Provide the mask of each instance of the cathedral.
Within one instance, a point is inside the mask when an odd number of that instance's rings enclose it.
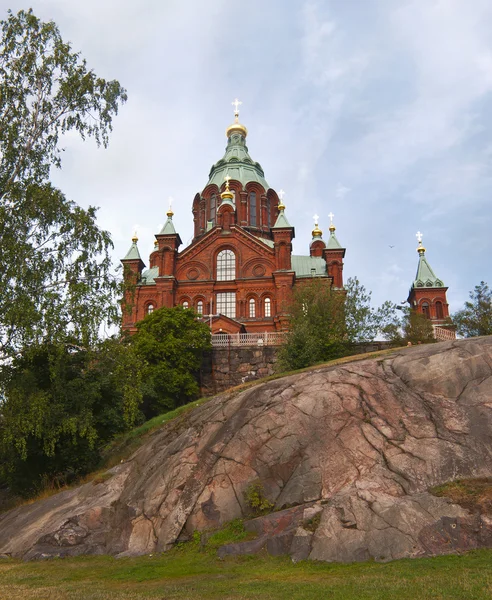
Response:
[[[158,308],[180,306],[192,309],[210,323],[212,333],[236,334],[240,333],[263,334],[285,331],[288,327],[287,309],[292,289],[316,277],[335,289],[343,289],[343,260],[346,252],[336,237],[332,213],[328,239],[324,242],[316,215],[308,255],[292,255],[292,242],[295,232],[287,217],[281,189],[278,193],[267,183],[262,166],[250,157],[246,143],[247,129],[239,120],[239,101],[235,100],[234,123],[226,129],[227,143],[224,156],[211,167],[207,182],[202,191],[196,194],[192,203],[194,234],[190,245],[181,250],[182,241],[173,224],[173,211],[169,209],[166,222],[156,238],[147,269],[139,253],[136,235],[128,252],[122,261],[127,289],[123,313],[123,329],[132,333],[136,331],[136,323]],[[445,285],[435,275],[426,258],[421,234],[417,233],[419,266],[407,300],[411,308],[431,319],[437,339],[454,339],[454,332],[445,327],[449,316]]]
[[[287,306],[292,289],[313,278],[319,278],[335,288],[343,288],[343,260],[345,253],[335,234],[335,227],[331,221],[328,240],[324,241],[316,217],[307,255],[292,255],[292,241],[296,233],[287,216],[281,189],[278,193],[267,183],[262,166],[250,157],[246,143],[247,129],[239,120],[239,101],[235,100],[234,123],[226,129],[227,143],[224,156],[211,167],[208,180],[202,191],[195,195],[192,204],[194,236],[190,245],[180,251],[181,239],[173,224],[173,211],[169,209],[166,222],[156,237],[154,249],[149,258],[148,269],[139,254],[136,235],[123,261],[125,280],[131,289],[124,302],[131,310],[123,310],[123,329],[131,333],[136,331],[136,323],[157,308],[180,305],[192,309],[209,321],[213,333],[263,333],[284,331],[288,326]]]

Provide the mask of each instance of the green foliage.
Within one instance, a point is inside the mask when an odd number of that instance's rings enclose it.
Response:
[[[275,504],[271,502],[266,498],[263,486],[261,482],[257,481],[249,485],[245,493],[245,498],[246,502],[252,511],[254,515],[260,515],[267,514],[273,511]]]
[[[464,308],[458,311],[452,316],[452,320],[456,326],[457,333],[465,337],[471,337],[492,334],[492,291],[484,281],[481,281],[479,285],[475,286],[474,290],[469,293],[470,301],[465,302]]]
[[[167,410],[171,410],[196,398],[199,392],[198,376],[204,350],[211,349],[210,331],[207,325],[197,320],[193,311],[179,306],[172,308],[161,308],[146,316],[144,320],[137,324],[138,331],[132,338],[131,342],[135,352],[143,364],[142,382],[143,404],[142,409],[146,418],[150,418]]]
[[[318,512],[318,513],[309,519],[306,520],[303,524],[303,528],[314,533],[317,529],[321,521],[321,512]]]
[[[32,495],[44,487],[64,484],[96,468],[100,460],[100,447],[118,433],[133,425],[139,414],[139,394],[140,366],[131,349],[110,338],[103,342],[94,350],[87,350],[71,344],[47,344],[29,347],[2,370],[2,386],[4,393],[0,426],[0,481],[7,482],[13,492],[25,496]]]
[[[331,360],[351,354],[354,342],[372,341],[377,334],[381,319],[381,308],[378,312],[370,306],[370,294],[356,278],[350,278],[343,291],[331,289],[323,280],[313,279],[296,287],[293,294],[293,298],[288,311],[290,315],[290,329],[286,342],[279,352],[279,364],[282,369],[297,369],[306,367],[319,362]]]
[[[488,515],[492,515],[492,478],[476,478],[472,479],[461,479],[452,481],[430,489],[430,492],[436,496],[450,498],[452,502],[460,505],[470,511],[484,513]]]
[[[401,345],[425,343],[433,343],[436,341],[431,321],[424,315],[408,308],[400,309],[398,313],[395,305],[390,305],[391,309],[385,316],[384,323],[381,328],[381,332],[384,338],[392,342],[396,345]]]
[[[252,539],[255,535],[246,531],[243,520],[238,518],[227,523],[219,530],[212,533],[208,538],[206,544],[206,549],[211,550],[215,550],[224,545],[244,541],[248,539]]]
[[[0,237],[3,243],[0,264],[0,357],[11,356],[27,344],[64,339],[68,329],[84,346],[97,339],[100,322],[117,318],[114,299],[118,285],[111,273],[110,250],[112,246],[109,234],[97,228],[94,208],[82,210],[49,183],[50,169],[61,165],[60,135],[75,131],[84,139],[89,136],[106,146],[118,105],[126,100],[126,93],[117,81],[106,81],[87,68],[85,61],[62,40],[58,28],[53,22],[43,23],[29,10],[14,15],[10,10],[7,19],[0,22]]]

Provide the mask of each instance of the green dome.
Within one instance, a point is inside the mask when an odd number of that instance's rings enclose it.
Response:
[[[234,180],[239,181],[244,186],[250,182],[258,182],[265,190],[269,190],[269,186],[264,177],[264,173],[260,164],[252,160],[248,153],[248,149],[245,142],[245,136],[237,132],[233,132],[229,137],[224,157],[212,166],[209,175],[209,180],[207,185],[216,184],[219,189],[224,182],[224,177],[228,175]]]

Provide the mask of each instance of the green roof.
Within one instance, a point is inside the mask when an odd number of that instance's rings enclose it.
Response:
[[[161,231],[159,235],[172,235],[176,234],[176,233],[171,216],[170,218],[169,216]]]
[[[159,271],[158,267],[153,267],[142,272],[141,280],[140,283],[144,285],[154,284],[155,283],[154,279],[159,276]]]
[[[132,242],[132,244],[129,250],[126,255],[122,260],[141,260],[141,259],[138,248],[136,242]]]
[[[291,228],[291,226],[286,217],[284,213],[284,210],[280,210],[279,214],[275,223],[272,229],[283,228]]]
[[[257,238],[257,239],[265,244],[271,248],[274,248],[274,244],[273,240],[262,238]]]
[[[233,133],[228,139],[225,153],[223,158],[213,165],[210,171],[208,184],[216,184],[220,189],[224,182],[224,178],[227,174],[234,180],[241,182],[243,186],[250,182],[258,182],[265,190],[269,190],[269,186],[264,177],[264,172],[260,164],[252,160],[248,152],[245,137],[239,133]]]
[[[297,277],[318,276],[327,276],[327,267],[326,262],[322,257],[300,256],[292,255],[291,259],[292,269],[294,270]]]
[[[342,247],[337,238],[334,231],[332,231],[331,233],[330,231],[330,235],[327,245],[326,243],[326,248],[329,249],[342,249]]]
[[[416,276],[415,280],[412,285],[412,288],[418,287],[419,288],[444,287],[443,281],[437,278],[429,264],[427,260],[423,251],[419,251],[419,262]]]

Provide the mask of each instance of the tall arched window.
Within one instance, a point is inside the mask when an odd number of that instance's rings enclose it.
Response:
[[[266,202],[267,220],[267,226],[270,227],[271,227],[271,199],[269,198],[268,197]]]
[[[154,310],[154,305],[151,303],[149,303],[147,307],[147,314],[151,314]]]
[[[249,317],[251,318],[255,318],[256,314],[256,304],[254,299],[252,297],[249,301]]]
[[[212,194],[210,198],[210,204],[209,219],[215,226],[216,214],[216,195]]]
[[[426,318],[430,319],[430,314],[429,305],[427,302],[423,302],[421,306],[422,308],[422,312]]]
[[[203,313],[203,301],[201,300],[200,299],[197,303],[196,308],[196,313],[202,315]]]
[[[264,301],[264,316],[267,317],[271,317],[271,299],[267,297]]]
[[[184,307],[182,308],[188,309],[189,307],[189,303],[188,301],[184,301],[182,305]]]
[[[256,194],[255,192],[251,192],[249,196],[250,219],[250,225],[252,226],[256,226],[257,224],[257,216],[256,211],[257,213],[256,200]]]
[[[443,306],[441,302],[439,301],[438,300],[435,304],[436,314],[436,318],[439,319],[443,319]]]
[[[227,281],[234,280],[236,275],[235,272],[235,256],[232,250],[227,249],[220,252],[217,257],[217,281]]]

